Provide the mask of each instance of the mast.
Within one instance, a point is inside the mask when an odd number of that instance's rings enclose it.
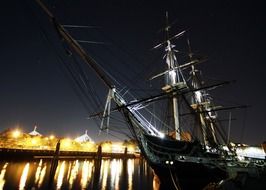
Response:
[[[109,117],[111,110],[111,100],[114,100],[118,108],[124,108],[123,111],[127,118],[132,117],[136,118],[140,124],[141,129],[150,134],[157,136],[163,137],[164,135],[146,121],[146,119],[133,108],[135,107],[130,107],[123,98],[116,90],[115,86],[113,85],[112,81],[104,71],[96,62],[93,58],[89,56],[86,52],[78,43],[67,31],[64,26],[57,22],[56,18],[52,14],[40,0],[36,0],[36,1],[48,16],[50,20],[53,24],[60,38],[67,43],[72,50],[79,55],[81,59],[95,71],[97,75],[102,81],[109,89],[109,91],[106,102],[103,114],[103,118],[100,126],[101,130],[105,128],[102,127],[106,124],[107,125],[106,129],[108,129],[109,121]],[[124,110],[128,110],[125,113]],[[106,122],[104,121],[106,118]],[[131,115],[133,116],[128,116]]]
[[[170,27],[168,23],[168,12],[166,12],[166,25],[165,29],[166,35],[166,45],[165,49],[166,53],[166,62],[168,66],[168,70],[165,74],[165,86],[161,89],[167,92],[171,92],[172,90],[173,119],[174,125],[174,136],[176,140],[181,140],[181,134],[179,120],[179,109],[178,98],[176,89],[178,90],[186,87],[186,83],[180,68],[179,69],[177,59],[175,55],[174,45],[172,45],[169,37],[169,33]],[[183,34],[185,32],[181,32],[180,35],[181,33]],[[175,35],[178,36],[179,34]]]
[[[42,0],[36,0],[36,1],[48,16],[51,22],[53,23],[60,38],[66,42],[72,49],[75,52],[84,60],[86,64],[87,64],[95,71],[97,75],[103,82],[108,88],[112,89],[115,87],[114,86],[111,81],[112,81],[108,76],[99,66],[93,58],[88,55],[85,51],[78,43],[67,31],[64,27],[64,26],[57,22],[56,18],[54,16],[41,1]]]
[[[99,66],[95,60],[90,56],[88,54],[79,44],[67,31],[64,27],[64,26],[59,23],[53,15],[41,1],[42,0],[36,0],[36,1],[48,16],[50,20],[53,24],[60,38],[67,43],[72,50],[79,55],[82,60],[94,70],[96,74],[109,89],[107,100],[105,106],[103,117],[100,128],[102,131],[104,123],[104,122],[106,118],[106,128],[108,132],[110,110],[111,108],[111,100],[114,99],[114,100],[117,105],[118,106],[122,106],[126,104],[125,100],[116,92],[116,88],[112,82],[113,82],[103,69]]]
[[[216,118],[216,115],[214,111],[212,111],[211,99],[205,90],[199,90],[194,92],[194,96],[192,99],[192,103],[191,107],[196,110],[199,114],[200,121],[203,138],[204,145],[207,147],[217,143],[217,139],[215,134],[214,123],[213,123]],[[194,65],[192,63],[191,67],[191,71],[190,73],[192,77],[192,80],[191,84],[193,89],[200,89],[201,87],[201,82],[198,76],[198,70],[196,70]],[[191,48],[189,39],[187,39],[187,41],[189,53],[190,62],[194,61],[193,60],[193,54]]]
[[[205,146],[208,145],[207,134],[206,124],[202,111],[201,103],[203,102],[203,98],[201,90],[194,92],[194,96],[192,99],[192,108],[199,111],[199,116],[203,138],[203,142]],[[200,83],[198,79],[197,74],[198,70],[196,70],[194,65],[192,63],[191,67],[191,71],[190,73],[192,77],[191,84],[193,89],[199,89],[200,87]],[[190,44],[189,38],[187,38],[187,43],[189,52],[190,53],[188,54],[191,62],[193,59],[193,55]]]

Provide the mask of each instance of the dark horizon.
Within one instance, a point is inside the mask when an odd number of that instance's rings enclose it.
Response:
[[[96,46],[85,44],[81,44],[87,49],[91,51],[96,60],[117,67],[117,58],[131,65],[130,71],[137,73],[144,73],[140,66],[149,66],[147,70],[151,73],[157,66],[153,66],[151,59],[158,51],[151,51],[152,47],[163,39],[161,30],[165,22],[164,14],[168,10],[173,33],[188,29],[193,51],[208,56],[208,61],[200,66],[203,73],[212,78],[223,80],[236,80],[237,82],[218,90],[214,97],[225,99],[227,103],[233,103],[251,105],[246,111],[240,111],[232,117],[241,116],[232,122],[232,132],[233,140],[251,144],[258,144],[265,141],[266,128],[264,122],[266,102],[266,89],[265,85],[266,77],[264,73],[266,66],[264,49],[266,37],[264,2],[258,1],[251,3],[239,1],[207,1],[201,2],[168,0],[162,4],[158,2],[122,1],[99,1],[95,2],[75,1],[43,1],[63,24],[83,25],[96,26],[100,29],[93,30],[73,31],[75,37],[84,40],[106,42],[106,49],[115,49],[112,60],[107,52],[99,52]],[[40,133],[48,135],[52,133],[63,136],[75,137],[83,134],[86,129],[94,141],[113,139],[115,137],[103,135],[98,136],[98,129],[93,121],[88,120],[88,112],[80,101],[64,73],[51,46],[50,41],[46,40],[42,33],[43,28],[51,39],[57,40],[56,48],[60,46],[59,40],[53,27],[35,1],[28,0],[24,2],[17,0],[10,0],[2,5],[0,11],[4,14],[1,18],[1,49],[2,67],[0,71],[0,86],[1,90],[0,109],[0,131],[19,125],[24,131],[32,131],[36,124]],[[122,64],[121,69],[132,80],[138,81],[137,75],[129,74],[127,66]],[[119,138],[125,139],[124,135]]]

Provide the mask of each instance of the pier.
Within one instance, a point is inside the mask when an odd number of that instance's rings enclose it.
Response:
[[[5,159],[12,160],[35,159],[50,159],[54,158],[55,150],[44,150],[24,149],[20,149],[4,148],[0,148],[0,159],[3,160],[7,160]],[[120,153],[100,152],[95,152],[75,151],[60,151],[58,157],[58,159],[87,159],[108,158],[134,158],[139,157],[139,154],[133,153],[129,153],[125,151],[124,153]]]
[[[86,131],[84,135],[74,139],[61,137],[60,138],[52,135],[48,136],[43,136],[38,132],[36,130],[36,126],[33,131],[29,133],[24,133],[18,130],[13,130],[9,129],[1,133],[0,138],[0,160],[8,160],[43,159],[61,159],[96,159],[100,160],[102,158],[134,158],[139,157],[139,151],[135,143],[130,142],[126,141],[122,142],[115,142],[107,141],[96,143],[91,140]]]

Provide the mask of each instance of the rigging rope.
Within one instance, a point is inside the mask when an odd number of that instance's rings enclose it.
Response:
[[[174,178],[173,177],[172,172],[170,167],[167,168],[169,168],[169,172],[171,177],[172,182],[176,190],[181,190],[180,186],[179,186],[178,182],[176,183]],[[176,177],[176,179],[177,179],[177,178]]]
[[[66,77],[67,80],[70,81],[71,86],[74,91],[80,100],[82,104],[88,112],[91,112],[91,106],[93,106],[95,110],[100,107],[99,106],[99,102],[98,96],[95,96],[95,92],[93,86],[92,88],[91,83],[86,83],[89,85],[85,87],[89,90],[88,92],[83,88],[82,84],[84,84],[84,80],[79,81],[78,78],[83,77],[81,78],[86,79],[86,75],[83,71],[78,74],[77,70],[82,71],[82,69],[80,65],[73,55],[71,56],[76,64],[76,67],[73,67],[73,64],[70,64],[65,62],[63,57],[56,47],[56,46],[50,39],[47,34],[45,29],[44,29],[40,23],[40,20],[38,15],[33,11],[31,6],[26,1],[28,7],[30,11],[25,11],[27,12],[31,12],[32,16],[30,17],[38,28],[39,28],[41,36],[45,43],[50,46],[53,51],[52,51],[56,57],[59,63],[65,67],[63,67],[63,71],[67,71],[68,72],[63,72]],[[63,46],[64,50],[66,51],[68,55],[72,55],[72,53],[70,53],[68,49]],[[114,137],[118,139],[122,139],[112,133],[107,133]],[[94,97],[93,101],[89,101],[93,104],[87,104],[86,100],[90,100]],[[94,120],[97,127],[100,128],[99,123],[98,123]],[[89,96],[89,94],[94,94],[93,96]],[[96,102],[98,102],[96,105],[92,103]],[[71,77],[68,76],[70,75]]]

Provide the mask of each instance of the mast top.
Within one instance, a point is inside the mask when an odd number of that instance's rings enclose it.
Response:
[[[168,17],[168,11],[166,11],[166,24],[165,28],[166,36],[166,41],[170,40],[169,39],[169,33],[171,26],[170,28]]]

